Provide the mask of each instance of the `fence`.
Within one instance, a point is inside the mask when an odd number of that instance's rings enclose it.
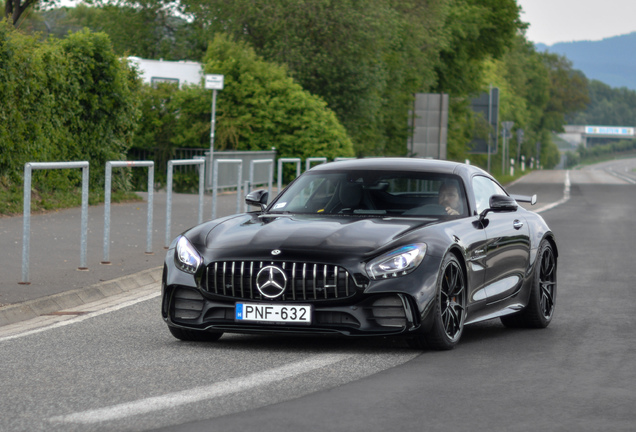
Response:
[[[200,157],[205,157],[206,161],[206,165],[205,169],[206,173],[205,186],[206,190],[210,191],[213,186],[213,178],[212,174],[213,170],[209,160],[209,150],[201,148],[178,148],[169,153],[162,152],[158,149],[149,150],[137,149],[130,149],[128,153],[131,160],[151,160],[155,162],[155,166],[158,172],[167,172],[167,165],[169,160],[173,160],[194,159]],[[249,166],[252,160],[267,159],[275,159],[277,154],[275,148],[270,151],[224,151],[214,152],[214,159],[235,159],[243,161],[243,166]],[[222,164],[219,168],[220,172],[218,178],[219,183],[218,187],[224,189],[237,188],[248,180],[249,171],[244,170],[241,180],[236,183],[233,171],[232,166]],[[258,167],[254,173],[255,179],[259,184],[264,183],[267,178],[267,171]],[[176,172],[187,174],[195,174],[196,167],[189,165],[182,165],[175,169]],[[163,177],[157,180],[163,183]]]
[[[236,213],[240,212],[241,192],[247,193],[253,185],[267,184],[271,195],[273,176],[275,151],[270,152],[247,152],[246,157],[240,157],[239,152],[215,152],[214,169],[210,171],[212,195],[212,219],[216,218],[217,196],[219,189],[232,187],[237,189],[237,198]],[[89,161],[77,161],[75,162],[30,162],[25,164],[24,181],[23,245],[22,264],[22,280],[19,284],[29,284],[30,227],[31,205],[32,171],[42,169],[61,169],[82,168],[82,200],[80,254],[80,264],[77,270],[88,270],[87,261],[88,206],[89,184]],[[103,264],[110,264],[110,232],[111,218],[110,211],[112,187],[112,169],[120,167],[148,167],[148,200],[146,238],[146,254],[152,254],[153,207],[155,162],[150,160],[132,161],[110,161],[106,163],[105,184]],[[199,169],[199,223],[202,221],[204,186],[206,175],[205,171],[210,161],[203,154],[191,159],[171,160],[166,162],[167,174],[166,232],[166,247],[170,240],[171,202],[174,167],[186,167],[192,169]],[[278,178],[279,192],[282,187],[282,163],[296,163],[296,176],[300,174],[301,159],[297,158],[283,158],[278,161]],[[316,162],[325,163],[327,158],[307,158],[307,167]],[[218,156],[235,153],[234,158],[218,158]],[[242,167],[246,162],[250,164],[249,172]],[[231,166],[235,167],[236,174],[232,175]],[[273,157],[267,159],[261,159],[266,154]]]

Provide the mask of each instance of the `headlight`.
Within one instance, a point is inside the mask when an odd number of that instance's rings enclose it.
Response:
[[[186,237],[182,236],[177,240],[175,262],[178,268],[185,272],[194,274],[197,270],[202,261],[202,258]]]
[[[425,255],[427,247],[425,243],[417,243],[402,247],[381,256],[369,262],[366,267],[367,272],[372,279],[376,279],[402,276],[414,271],[422,261]]]

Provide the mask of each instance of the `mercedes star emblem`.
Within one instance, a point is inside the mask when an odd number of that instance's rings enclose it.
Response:
[[[286,289],[287,278],[283,270],[275,266],[270,265],[262,268],[258,273],[256,279],[256,286],[258,290],[264,297],[273,299],[282,295]]]

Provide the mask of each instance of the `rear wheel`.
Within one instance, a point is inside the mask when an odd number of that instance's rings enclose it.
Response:
[[[177,327],[168,326],[170,333],[176,338],[180,340],[187,341],[198,341],[202,342],[209,341],[216,341],[222,336],[223,332],[215,332],[196,330],[185,329]]]
[[[544,239],[539,248],[538,257],[535,267],[531,293],[528,304],[521,312],[511,315],[501,317],[502,323],[508,327],[545,328],[550,324],[554,313],[557,287],[557,260],[551,244]]]
[[[443,260],[438,280],[437,297],[433,312],[434,316],[433,326],[429,332],[415,337],[409,342],[412,347],[420,349],[428,347],[437,350],[450,350],[457,344],[463,331],[466,312],[466,285],[463,270],[457,258],[452,254],[448,254]]]

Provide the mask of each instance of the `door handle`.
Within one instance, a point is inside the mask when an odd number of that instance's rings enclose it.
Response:
[[[521,229],[522,228],[524,224],[519,220],[514,220],[513,225],[513,227],[517,230]]]

